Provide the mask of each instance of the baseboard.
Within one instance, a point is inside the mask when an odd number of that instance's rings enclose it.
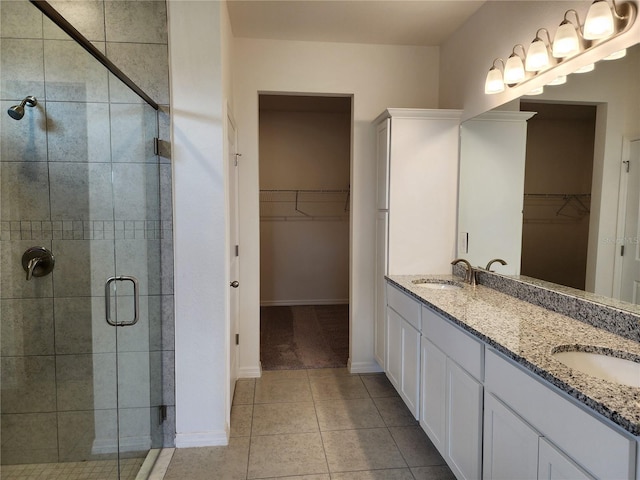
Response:
[[[228,446],[228,439],[227,432],[223,430],[219,431],[206,432],[202,433],[176,434],[175,440],[176,448],[204,447],[207,446]]]
[[[238,378],[260,378],[262,375],[262,370],[260,364],[256,367],[240,367],[238,370]]]
[[[293,306],[316,305],[338,305],[349,304],[349,299],[307,299],[305,300],[277,300],[261,301],[259,306]]]
[[[348,363],[348,368],[349,372],[353,374],[366,373],[380,373],[384,371],[375,361],[369,362],[353,362],[352,363],[350,359]]]

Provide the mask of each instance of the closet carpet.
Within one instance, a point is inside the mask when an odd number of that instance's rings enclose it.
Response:
[[[302,306],[280,306],[260,307],[260,355],[263,370],[303,369],[308,368],[337,368],[346,366],[349,353],[349,305],[306,305]]]

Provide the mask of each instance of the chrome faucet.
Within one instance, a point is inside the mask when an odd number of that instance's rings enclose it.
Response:
[[[472,286],[476,286],[476,273],[470,263],[466,259],[458,258],[451,262],[452,265],[456,265],[461,262],[465,264],[467,270],[466,273],[465,281]]]
[[[490,272],[493,270],[490,270],[490,269],[493,263],[497,262],[504,266],[505,265],[507,265],[507,262],[499,258],[497,258],[489,261],[485,269]]]

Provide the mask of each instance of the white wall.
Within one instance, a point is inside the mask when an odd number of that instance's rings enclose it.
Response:
[[[548,29],[552,38],[563,17],[565,11],[572,8],[577,10],[583,22],[591,0],[571,1],[488,1],[457,31],[440,47],[440,108],[463,108],[464,114],[463,119],[468,119],[521,96],[536,87],[544,85],[559,75],[571,72],[609,54],[637,43],[640,33],[640,21],[636,21],[631,30],[587,53],[564,62],[552,72],[548,72],[524,85],[506,89],[503,93],[495,95],[484,95],[484,84],[486,75],[495,58],[508,58],[514,45],[523,44],[526,48],[535,36],[537,30],[543,27]]]
[[[168,8],[172,130],[172,148],[174,211],[176,386],[176,447],[227,444],[228,418],[226,382],[228,366],[227,272],[226,263],[224,142],[225,100],[222,91],[231,83],[224,79],[225,64],[223,57],[225,37],[216,26],[224,30],[226,7],[218,2],[192,2],[168,1]]]
[[[379,370],[373,356],[374,274],[375,196],[375,133],[372,122],[386,107],[437,108],[438,74],[438,48],[412,47],[242,39],[237,37],[234,41],[234,66],[235,110],[239,131],[240,150],[243,154],[240,175],[240,189],[241,276],[243,283],[241,295],[241,332],[240,374],[246,376],[259,375],[259,306],[260,296],[259,273],[259,247],[258,92],[346,94],[354,96],[351,178],[350,314],[351,344],[350,360],[353,371]]]

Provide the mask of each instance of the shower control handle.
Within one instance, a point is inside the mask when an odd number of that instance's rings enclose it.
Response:
[[[55,264],[55,259],[51,251],[44,247],[39,246],[35,246],[27,249],[24,253],[21,260],[22,266],[26,273],[26,280],[28,281],[35,277],[42,277],[47,275],[52,272]]]

